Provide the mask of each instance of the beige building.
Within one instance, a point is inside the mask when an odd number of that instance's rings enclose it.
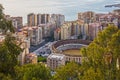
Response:
[[[53,53],[55,54],[50,54],[47,59],[47,66],[51,68],[53,70],[62,65],[65,65],[65,55],[61,54],[57,54]]]
[[[61,14],[51,14],[51,19],[50,17],[51,22],[55,24],[56,28],[60,27],[63,23],[64,25],[65,20],[65,16]]]
[[[83,28],[81,28],[85,25],[84,24],[83,20],[78,20],[76,21],[72,21],[71,24],[72,22],[71,29],[71,36],[77,36],[81,34],[82,34],[83,29],[82,31]]]
[[[60,40],[61,36],[61,32],[60,28],[57,28],[54,32],[54,39],[55,41]]]
[[[37,14],[37,25],[44,24],[46,24],[50,22],[50,14],[39,14],[41,13]]]
[[[27,37],[26,33],[22,31],[23,32],[18,32],[12,35],[16,38],[17,42],[18,45],[19,43],[22,50],[23,48],[23,50],[18,56],[18,62],[21,64],[19,65],[24,65],[25,63],[25,57],[27,53],[28,55],[30,46],[30,41]],[[0,43],[3,42],[4,38],[5,40],[5,35],[0,35]]]
[[[116,9],[115,11],[114,9],[112,13],[116,15],[119,15],[120,17],[120,9]]]
[[[82,12],[78,13],[78,20],[84,20],[85,23],[91,23],[95,21],[96,21],[96,19],[95,12],[89,11],[85,12]]]
[[[42,28],[40,27],[35,26],[28,29],[28,37],[30,37],[30,41],[31,45],[36,45],[40,44],[40,43],[42,40]]]
[[[11,17],[12,23],[15,28],[19,29],[23,27],[23,21],[22,17]]]
[[[89,33],[85,30],[87,30],[87,26],[85,25],[83,20],[77,20],[75,21],[71,21],[64,23],[61,27],[61,40],[70,39],[77,39],[80,34],[83,35],[85,35]]]
[[[26,33],[27,36],[30,40],[30,45],[37,45],[41,43],[42,39],[42,28],[37,26],[33,26],[31,27],[25,27],[20,30],[25,33]]]
[[[23,27],[23,18],[20,16],[16,17],[12,17],[9,15],[4,15],[5,19],[9,21],[12,21],[13,28],[14,27],[17,29],[15,30],[19,29]]]
[[[27,35],[26,32],[22,31],[17,33],[16,32],[16,36],[18,43],[22,43],[20,46],[23,50],[24,51],[20,53],[18,57],[18,60],[21,65],[25,64],[25,55],[28,54],[29,54],[30,43],[30,39],[26,37],[28,36]]]
[[[71,35],[71,23],[67,23],[69,22],[65,23],[61,26],[61,40],[70,39]]]
[[[18,41],[18,43],[22,43],[20,47],[23,49],[23,52],[20,53],[18,57],[18,60],[21,66],[22,65],[29,63],[37,63],[37,55],[32,53],[29,53],[30,43],[30,37],[28,37],[28,32],[27,33],[26,28],[28,31],[33,28],[32,26],[32,28],[28,27],[30,28],[26,27],[23,29],[21,30],[23,31],[16,33],[16,37]],[[34,27],[34,28],[35,28],[36,27]]]
[[[89,39],[92,40],[97,36],[99,31],[100,31],[101,24],[99,23],[89,23]]]
[[[25,63],[25,58],[26,54],[29,54],[30,42],[28,38],[27,38],[25,33],[23,32],[17,32],[19,33],[15,33],[14,36],[16,37],[17,41],[18,44],[22,44],[20,46],[23,50],[18,56],[18,62],[21,64],[19,65],[24,65]],[[2,42],[5,38],[5,36],[4,35],[0,35],[0,42]]]
[[[23,49],[23,52],[20,53],[18,57],[18,60],[21,66],[22,65],[29,63],[37,63],[37,55],[32,53],[29,53],[30,43],[30,37],[29,39],[28,34],[25,30],[21,30],[23,31],[17,33],[16,36],[16,37],[18,41],[19,44],[21,42],[22,43],[20,47]],[[31,27],[27,28],[27,27],[25,28],[29,30],[30,28]]]
[[[37,55],[33,53],[28,53],[30,54],[26,54],[25,58],[25,62],[26,64],[30,63],[35,64],[37,63]]]
[[[89,30],[88,32],[89,28],[89,25],[87,24],[82,25],[84,26],[84,33],[86,37],[89,35]]]
[[[54,24],[50,23],[46,23],[48,24],[41,24],[38,26],[42,28],[42,32],[43,38],[49,37],[53,37],[54,36],[54,32],[55,28]]]
[[[31,13],[27,15],[27,20],[28,22],[27,21],[28,26],[37,26],[37,15],[33,13]]]

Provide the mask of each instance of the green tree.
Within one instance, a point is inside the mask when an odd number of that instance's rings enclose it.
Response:
[[[0,19],[2,19],[3,15],[3,9],[4,9],[2,5],[0,3]]]
[[[93,67],[90,67],[89,69],[84,72],[84,76],[81,77],[80,80],[104,80],[104,78],[103,74],[102,74],[100,69],[98,68],[97,67],[96,72]]]
[[[0,29],[4,35],[5,34],[6,34],[7,31],[13,32],[14,34],[15,30],[15,29],[12,24],[12,21],[8,20],[5,19],[5,14],[4,16],[3,9],[4,9],[2,5],[0,3]]]
[[[38,57],[38,62],[46,62],[46,58],[41,56]]]
[[[50,70],[43,65],[41,64],[28,64],[20,67],[18,66],[17,65],[16,70],[17,76],[16,80],[51,80],[51,77]]]
[[[108,28],[100,32],[95,40],[86,48],[81,49],[81,53],[82,53],[84,57],[82,66],[81,67],[81,74],[80,79],[83,80],[119,80],[117,74],[118,76],[119,70],[118,68],[117,70],[116,64],[118,58],[119,60],[120,52],[119,54],[120,50],[119,51],[120,47],[120,30],[118,30],[118,28],[112,25],[109,25]],[[101,79],[100,77],[101,75]]]
[[[14,31],[14,27],[12,26],[12,22],[5,19],[4,16],[3,9],[4,9],[0,3],[0,32],[1,30],[3,35],[4,33],[5,37],[5,41],[4,39],[3,42],[0,42],[0,72],[1,74],[0,75],[3,77],[0,77],[0,80],[12,80],[11,77],[13,77],[15,74],[14,67],[18,64],[17,59],[19,54],[21,53],[22,49],[21,49],[19,44],[17,43],[16,39],[13,35]],[[8,32],[9,30],[9,34]]]
[[[78,80],[79,70],[79,65],[78,64],[74,62],[69,62],[71,63],[68,63],[64,66],[59,67],[56,71],[56,74],[53,76],[54,80],[70,80],[68,79],[73,80]]]
[[[0,80],[12,80],[12,79],[11,75],[5,75],[2,73],[0,73]]]
[[[19,46],[20,45],[15,45],[17,44],[17,40],[16,42],[15,37],[11,36],[11,34],[7,35],[6,36],[6,37],[4,41],[0,44],[0,72],[6,74],[13,74],[14,72],[14,65],[15,67],[18,63],[18,59],[17,61],[18,56],[22,50]]]

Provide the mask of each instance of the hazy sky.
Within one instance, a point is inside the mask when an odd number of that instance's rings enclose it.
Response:
[[[11,15],[12,16],[22,16],[24,19],[24,24],[26,21],[28,12],[29,13],[33,13],[31,12],[38,13],[60,13],[65,15],[67,21],[68,20],[73,20],[77,19],[77,13],[79,12],[88,11],[92,11],[90,10],[101,13],[113,11],[112,10],[116,8],[105,8],[104,6],[107,4],[111,4],[120,3],[120,0],[0,0],[0,2],[3,6],[5,8],[4,12],[7,14]]]

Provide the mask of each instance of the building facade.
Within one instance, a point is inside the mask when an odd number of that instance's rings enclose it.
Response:
[[[29,63],[33,64],[37,64],[37,55],[33,53],[28,53],[30,54],[26,54],[25,59],[25,64],[29,64]]]
[[[69,39],[71,36],[71,23],[64,23],[61,27],[61,40]]]
[[[57,29],[59,27],[63,24],[64,24],[65,20],[65,16],[61,14],[51,14],[51,22],[55,24]]]
[[[47,59],[47,66],[53,70],[54,70],[58,67],[62,65],[65,65],[65,55],[61,54],[50,54]]]
[[[61,36],[61,32],[60,28],[57,28],[54,32],[54,39],[55,41],[60,40]]]
[[[50,22],[50,14],[39,14],[41,13],[35,15],[37,15],[37,25],[44,24],[46,24]]]
[[[25,58],[26,54],[29,54],[30,43],[30,39],[27,38],[27,36],[26,32],[20,31],[22,32],[17,32],[16,34],[16,38],[18,42],[19,43],[23,43],[19,46],[23,49],[23,52],[20,53],[18,57],[18,62],[19,60],[20,65],[24,65],[25,63]]]
[[[28,30],[28,36],[30,39],[31,46],[32,45],[37,45],[41,43],[42,39],[42,28],[37,26],[31,26],[33,27],[29,27]]]
[[[15,28],[20,29],[23,27],[23,18],[21,17],[11,17],[12,23]]]
[[[37,15],[33,13],[31,13],[27,15],[27,22],[28,26],[37,26]]]
[[[89,23],[89,39],[92,40],[97,36],[99,31],[100,31],[101,24],[99,23]]]
[[[86,12],[82,12],[78,13],[78,20],[84,20],[85,23],[90,23],[94,22],[96,18],[95,13],[96,12],[88,11]]]

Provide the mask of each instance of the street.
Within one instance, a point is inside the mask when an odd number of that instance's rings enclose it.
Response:
[[[39,44],[34,46],[30,46],[29,52],[31,53],[32,52],[38,49],[43,46],[49,42],[54,41],[49,38],[46,38],[43,42]]]

